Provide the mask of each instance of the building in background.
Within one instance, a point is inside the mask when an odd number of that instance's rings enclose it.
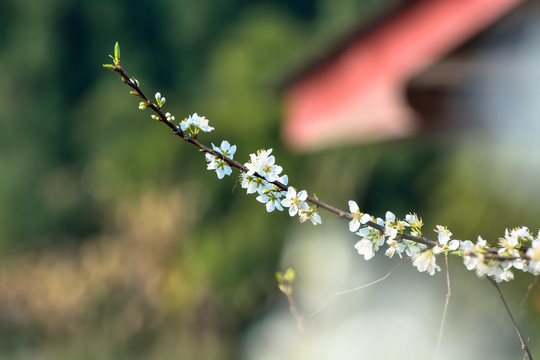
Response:
[[[283,139],[293,150],[304,151],[327,147],[333,144],[360,143],[402,138],[433,131],[484,127],[494,115],[484,109],[498,99],[491,91],[507,83],[522,89],[524,82],[531,81],[535,63],[530,60],[530,39],[539,34],[540,3],[533,0],[417,0],[403,2],[367,25],[361,25],[343,41],[304,68],[293,77],[286,88],[284,121],[282,131]],[[507,87],[508,93],[498,97],[524,97]],[[518,100],[513,106],[524,108]]]

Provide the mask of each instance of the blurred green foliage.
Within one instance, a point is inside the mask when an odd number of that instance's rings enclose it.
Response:
[[[194,112],[205,115],[217,129],[202,140],[207,144],[227,139],[239,147],[236,157],[242,162],[258,148],[271,148],[293,183],[338,206],[354,197],[376,215],[392,208],[399,216],[413,210],[419,213],[430,227],[440,221],[471,238],[480,233],[496,238],[506,226],[536,225],[539,202],[534,203],[535,212],[524,212],[520,204],[499,203],[484,191],[479,175],[471,175],[469,158],[463,160],[444,145],[413,141],[332,150],[310,155],[289,154],[279,141],[280,95],[275,89],[286,73],[308,55],[320,51],[319,44],[344,31],[365,12],[378,6],[376,1],[246,1],[133,1],[7,0],[0,3],[0,243],[2,261],[0,287],[0,358],[73,359],[169,358],[234,359],[241,331],[279,295],[273,275],[279,267],[280,251],[291,220],[286,214],[269,213],[252,197],[245,196],[233,177],[220,181],[206,169],[203,157],[137,108],[138,102],[116,76],[102,69],[117,40],[122,45],[122,63],[129,75],[137,77],[148,96],[159,90],[168,100],[165,108],[179,119]],[[470,205],[471,195],[480,199]]]

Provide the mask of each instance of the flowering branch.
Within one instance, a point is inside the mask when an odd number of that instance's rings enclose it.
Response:
[[[167,99],[157,92],[154,103],[144,94],[135,78],[129,77],[121,65],[119,46],[116,42],[112,64],[103,64],[104,67],[118,73],[121,77],[123,82],[131,88],[131,93],[142,100],[139,104],[140,109],[151,109],[153,113],[151,117],[169,127],[175,135],[199,148],[205,155],[208,170],[215,171],[219,179],[232,174],[232,168],[239,169],[242,188],[246,189],[247,194],[258,194],[256,200],[264,204],[268,213],[275,210],[282,211],[287,207],[290,216],[298,215],[301,222],[310,221],[315,225],[323,223],[317,209],[324,209],[340,218],[349,220],[349,230],[361,238],[354,247],[367,260],[371,259],[383,244],[388,245],[384,255],[392,258],[396,253],[401,259],[405,253],[420,272],[428,272],[431,276],[442,269],[436,264],[436,256],[442,254],[447,258],[448,254],[461,256],[468,270],[474,270],[479,277],[487,277],[493,284],[514,279],[512,268],[536,275],[540,275],[540,233],[535,237],[524,227],[506,230],[504,236],[499,239],[498,247],[491,246],[479,236],[476,242],[452,239],[452,233],[445,226],[437,225],[434,230],[437,235],[437,240],[427,239],[422,232],[423,221],[415,214],[408,213],[403,220],[397,219],[393,212],[387,211],[384,219],[374,217],[361,211],[354,200],[348,201],[349,211],[341,210],[307,194],[306,190],[299,191],[288,184],[288,176],[282,174],[283,168],[277,164],[271,149],[267,150],[262,149],[250,155],[250,161],[243,164],[233,159],[237,147],[224,139],[219,147],[213,144],[211,148],[197,140],[199,133],[214,131],[206,118],[196,113],[181,121],[178,125],[174,124],[175,118],[171,113],[161,111]]]
[[[298,191],[293,187],[288,185],[288,176],[282,174],[283,168],[275,163],[275,157],[271,154],[272,150],[258,150],[256,154],[250,154],[250,161],[244,164],[233,159],[237,147],[224,140],[219,147],[212,144],[211,148],[197,140],[198,133],[214,131],[206,118],[196,113],[181,121],[179,125],[174,125],[175,117],[168,112],[164,113],[161,109],[167,100],[159,92],[155,94],[155,104],[143,93],[136,78],[130,78],[121,66],[118,42],[115,47],[115,56],[110,56],[113,60],[113,64],[103,64],[104,67],[120,74],[123,82],[132,88],[131,94],[136,95],[142,100],[139,104],[140,109],[150,109],[155,113],[150,116],[169,127],[175,135],[196,146],[205,156],[208,163],[207,169],[214,170],[220,179],[232,173],[231,167],[237,168],[241,173],[242,187],[246,189],[248,194],[258,193],[257,201],[265,203],[268,213],[276,209],[280,211],[287,207],[291,216],[298,215],[302,222],[309,220],[315,225],[323,223],[317,209],[324,209],[340,218],[349,220],[349,230],[362,238],[355,246],[360,254],[367,259],[371,259],[382,244],[388,245],[385,255],[391,257],[397,253],[401,258],[404,253],[413,260],[413,264],[420,271],[426,271],[431,275],[440,270],[435,261],[435,256],[441,254],[451,254],[461,256],[468,270],[475,270],[478,276],[491,276],[498,282],[513,279],[512,268],[530,272],[535,275],[540,274],[540,233],[535,238],[526,227],[506,230],[505,236],[499,239],[499,247],[493,247],[479,236],[476,243],[452,239],[452,234],[445,226],[437,225],[435,231],[438,237],[436,241],[423,236],[422,231],[423,221],[415,214],[409,214],[401,221],[390,210],[386,214],[384,220],[362,212],[354,200],[349,201],[349,211],[337,208],[307,194],[305,190]]]
[[[131,94],[136,95],[142,100],[139,104],[140,109],[150,109],[155,113],[150,116],[169,127],[175,135],[199,148],[204,153],[208,164],[207,169],[214,170],[220,179],[232,173],[231,167],[237,168],[241,173],[242,187],[246,189],[248,194],[258,193],[257,201],[265,203],[268,213],[276,209],[280,211],[287,207],[291,216],[299,215],[301,222],[309,220],[316,225],[322,222],[318,209],[324,209],[340,218],[349,220],[349,230],[362,238],[355,246],[359,253],[367,259],[371,259],[382,244],[388,245],[385,255],[391,257],[397,253],[401,258],[403,253],[410,257],[419,271],[426,271],[431,275],[440,270],[435,261],[435,256],[441,254],[451,254],[461,256],[468,270],[475,270],[478,276],[491,276],[498,282],[513,279],[512,268],[530,272],[535,275],[540,274],[540,234],[534,238],[526,227],[506,230],[505,236],[499,239],[499,248],[493,247],[480,237],[475,244],[469,240],[452,240],[452,234],[445,226],[437,225],[435,231],[438,237],[436,241],[423,236],[422,231],[423,221],[415,214],[408,214],[404,220],[399,220],[392,212],[388,211],[384,220],[362,212],[354,200],[349,201],[349,211],[341,210],[307,194],[306,190],[298,191],[288,184],[288,176],[282,174],[283,168],[275,163],[275,157],[271,155],[272,149],[259,151],[255,154],[250,154],[250,161],[244,164],[232,159],[237,147],[224,140],[218,148],[213,143],[211,148],[198,141],[197,137],[200,132],[209,132],[213,130],[206,118],[196,113],[181,121],[179,125],[174,125],[175,117],[168,112],[164,113],[162,108],[166,100],[159,92],[155,94],[155,104],[146,96],[139,86],[137,79],[129,77],[122,67],[120,61],[120,49],[117,42],[112,64],[104,64],[103,66],[120,74],[123,82],[132,88]]]

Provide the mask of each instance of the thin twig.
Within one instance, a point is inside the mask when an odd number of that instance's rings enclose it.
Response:
[[[443,312],[437,343],[436,350],[436,356],[438,357],[443,334],[443,331],[445,326],[445,322],[447,315],[447,311],[449,303],[450,298],[452,294],[451,291],[450,277],[449,268],[448,257],[446,252],[445,254],[446,275],[447,285],[447,290],[446,299]]]
[[[303,323],[303,319],[297,310],[294,301],[292,294],[293,292],[293,283],[295,276],[294,269],[290,268],[283,273],[276,273],[276,277],[278,281],[278,287],[281,292],[285,294],[288,300],[289,304],[289,309],[291,313],[294,317],[296,322],[298,331],[303,334],[304,330]]]
[[[385,276],[367,284],[362,285],[358,287],[335,293],[322,305],[315,311],[308,316],[312,317],[314,316],[318,313],[326,307],[327,307],[332,300],[336,297],[342,295],[362,289],[368,287],[386,279],[389,275],[403,263],[402,259],[397,265],[388,272]]]
[[[488,276],[487,278],[497,291],[506,310],[512,322],[520,340],[522,349],[524,350],[529,360],[533,360],[532,356],[523,336],[514,317],[513,316],[500,288],[497,283],[493,278]]]
[[[297,310],[292,297],[292,292],[285,293],[287,298],[290,306],[289,307],[290,312],[291,312],[295,319],[297,326],[298,331],[302,334],[304,334],[303,318],[302,317]]]

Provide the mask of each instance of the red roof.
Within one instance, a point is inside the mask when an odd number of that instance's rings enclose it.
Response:
[[[343,49],[289,86],[286,96],[285,122],[283,129],[284,140],[293,149],[304,150],[327,146],[332,143],[368,141],[403,137],[415,132],[416,126],[414,116],[404,102],[403,87],[410,78],[502,16],[523,0],[424,0],[415,2],[392,15],[373,28],[352,40]]]

